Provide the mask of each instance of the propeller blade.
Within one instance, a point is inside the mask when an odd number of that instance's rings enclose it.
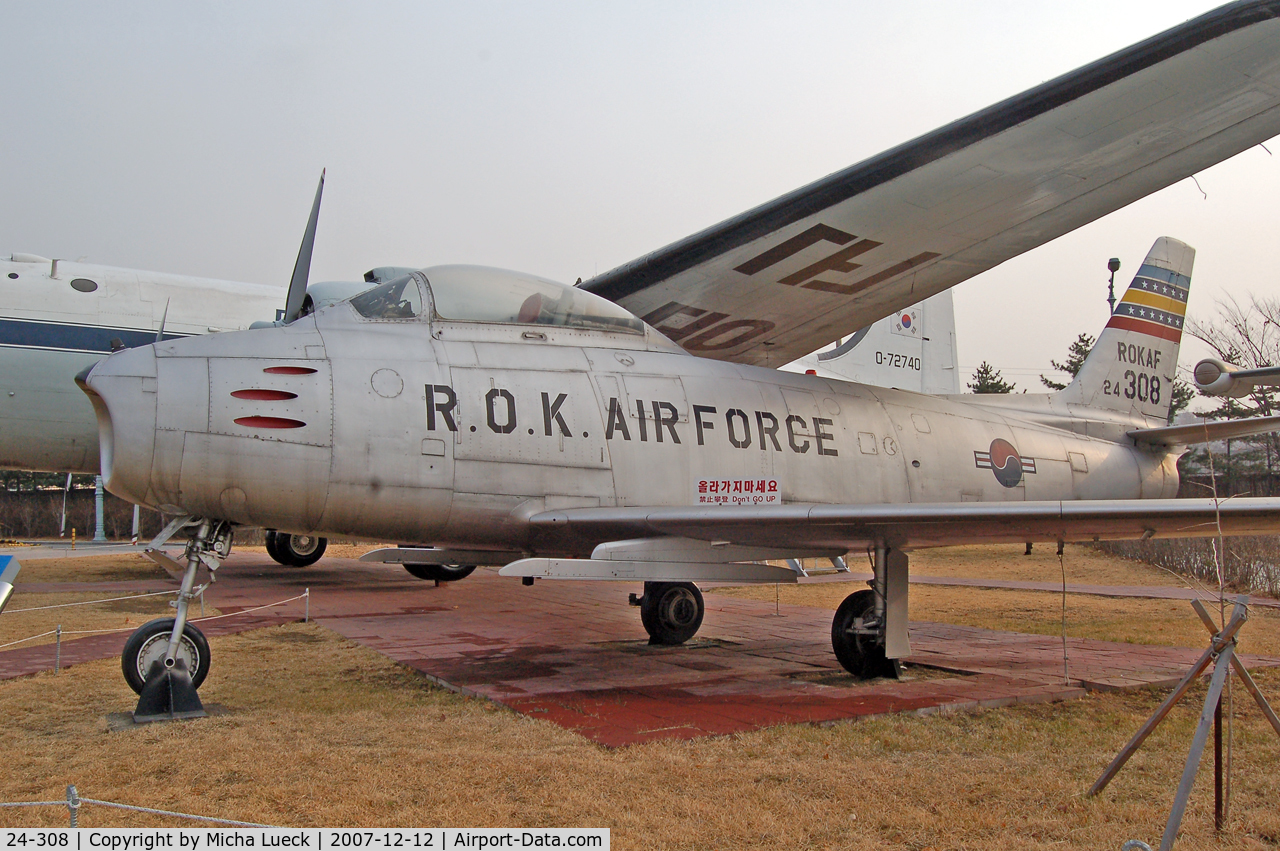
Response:
[[[157,344],[163,340],[164,331],[167,320],[167,314],[170,304],[170,299],[167,299],[162,318],[156,337]]]
[[[323,169],[301,246],[296,261],[288,291],[282,323],[287,324],[298,318],[306,292],[324,181],[325,172]]]

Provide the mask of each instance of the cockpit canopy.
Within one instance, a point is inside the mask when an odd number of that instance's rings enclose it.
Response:
[[[424,314],[424,298],[417,281],[425,276],[434,318],[467,322],[542,325],[644,334],[644,323],[620,306],[586,291],[528,274],[477,266],[450,265],[426,268],[419,274],[402,276],[368,290],[350,299],[352,305],[363,317],[381,320],[414,319]]]

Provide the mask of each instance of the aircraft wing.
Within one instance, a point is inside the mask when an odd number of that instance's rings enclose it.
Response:
[[[1137,429],[1126,432],[1127,436],[1140,443],[1157,446],[1183,446],[1280,431],[1280,416],[1267,416],[1235,420],[1208,421],[1155,428]]]
[[[586,281],[582,287],[621,304],[698,356],[776,367],[809,353],[817,342],[834,339],[924,299],[1280,133],[1280,0],[1232,3]]]
[[[988,503],[977,502],[917,504],[643,507],[570,509],[541,513],[531,518],[531,525],[592,541],[622,541],[674,537],[713,542],[713,546],[760,547],[779,553],[786,550],[857,550],[881,540],[900,549],[969,544],[1053,541],[1079,542],[1150,537],[1208,537],[1218,534],[1219,523],[1224,534],[1274,534],[1280,530],[1280,498],[1230,498],[1216,504],[1213,499],[1043,501]]]

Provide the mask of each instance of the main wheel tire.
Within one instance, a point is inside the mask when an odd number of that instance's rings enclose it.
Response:
[[[133,633],[126,642],[122,654],[122,671],[126,681],[135,693],[141,693],[145,685],[147,673],[154,662],[164,660],[175,619],[165,618],[148,622]],[[199,629],[189,623],[184,626],[176,657],[183,660],[186,665],[193,687],[198,688],[207,676],[210,662],[210,652],[207,640]]]
[[[310,566],[315,563],[323,556],[327,546],[327,538],[310,535],[289,535],[285,533],[278,533],[278,540],[281,551],[288,554],[291,565],[298,567]]]
[[[899,670],[898,661],[886,659],[884,648],[878,641],[875,635],[862,634],[854,631],[858,621],[872,616],[875,608],[875,593],[871,590],[862,590],[849,595],[838,608],[832,622],[832,646],[838,661],[852,675],[861,679],[870,679],[882,676],[897,677]]]
[[[412,575],[419,579],[446,582],[458,581],[467,577],[476,569],[476,565],[465,565],[451,564],[445,565],[423,564],[403,564],[404,568]]]
[[[266,548],[269,556],[283,566],[304,567],[316,563],[323,555],[327,546],[327,538],[309,535],[292,535],[286,532],[268,531],[265,536]]]
[[[268,530],[265,534],[265,546],[268,556],[279,564],[289,566],[285,556],[281,553],[278,541],[279,533],[273,530]]]
[[[681,645],[696,634],[703,620],[705,609],[703,598],[698,588],[692,583],[646,582],[640,606],[642,623],[650,637],[650,644],[667,645]]]

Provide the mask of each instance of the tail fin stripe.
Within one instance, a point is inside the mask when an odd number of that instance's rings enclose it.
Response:
[[[1130,289],[1123,297],[1122,304],[1131,304],[1142,305],[1163,310],[1177,316],[1184,316],[1186,311],[1186,303],[1163,295]]]
[[[1180,331],[1186,320],[1180,315],[1157,309],[1135,304],[1121,303],[1117,308],[1115,317],[1143,320],[1163,325]]]
[[[1106,327],[1138,332],[1168,340],[1175,343],[1180,343],[1182,329],[1170,327],[1153,322],[1119,315],[1111,317]]]
[[[1190,285],[1190,277],[1173,271],[1149,264],[1143,263],[1136,274],[1135,279],[1145,279],[1175,286],[1183,290],[1184,296]]]

